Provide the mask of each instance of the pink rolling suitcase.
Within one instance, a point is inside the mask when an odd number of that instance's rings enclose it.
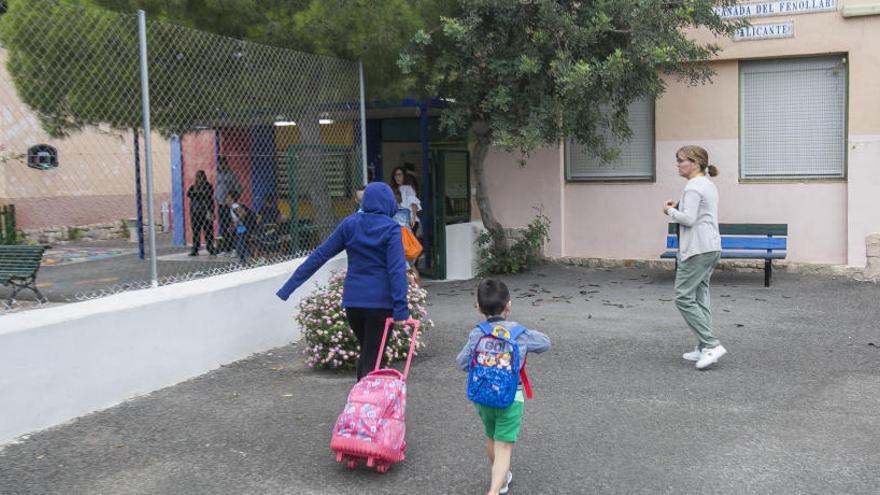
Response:
[[[346,404],[333,429],[330,447],[336,454],[337,463],[345,461],[349,469],[356,468],[360,459],[365,459],[367,467],[374,468],[381,473],[385,473],[391,465],[404,460],[406,448],[405,435],[406,383],[416,342],[420,321],[409,319],[405,325],[412,328],[410,345],[404,372],[389,368],[379,369],[383,355],[388,332],[393,320],[389,317],[386,321],[375,369],[360,380],[350,391]]]

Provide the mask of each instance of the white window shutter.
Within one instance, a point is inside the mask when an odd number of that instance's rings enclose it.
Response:
[[[575,181],[582,180],[596,180],[600,181],[619,180],[649,180],[654,178],[654,102],[650,99],[640,99],[630,104],[627,122],[633,134],[626,142],[611,139],[609,132],[605,132],[606,140],[621,150],[618,159],[612,162],[605,162],[590,152],[587,147],[571,139],[566,140],[566,165],[568,169],[568,178]]]
[[[741,124],[740,147],[740,170],[742,179],[785,178],[841,178],[845,176],[845,132],[847,73],[844,56],[753,61],[740,63],[740,120]]]

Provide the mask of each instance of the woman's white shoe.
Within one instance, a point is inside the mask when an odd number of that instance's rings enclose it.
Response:
[[[701,355],[695,366],[698,369],[704,369],[716,363],[721,357],[727,353],[726,349],[723,346],[719,345],[711,349],[705,348],[702,350]]]

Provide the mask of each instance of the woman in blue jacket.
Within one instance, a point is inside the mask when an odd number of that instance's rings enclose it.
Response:
[[[294,291],[305,282],[326,262],[344,249],[347,254],[348,267],[343,289],[343,302],[349,323],[362,349],[357,364],[357,375],[358,381],[374,368],[386,319],[392,316],[397,323],[403,323],[408,317],[406,262],[402,245],[400,227],[393,217],[399,207],[388,184],[376,182],[368,184],[364,191],[361,211],[346,217],[333,232],[297,269],[276,295],[286,301]]]

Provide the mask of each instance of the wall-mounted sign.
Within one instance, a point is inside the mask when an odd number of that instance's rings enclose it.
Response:
[[[734,40],[741,41],[767,39],[782,38],[789,38],[794,36],[794,25],[793,21],[786,21],[786,22],[763,24],[755,24],[741,28],[735,33]]]
[[[721,6],[713,8],[715,12],[719,17],[726,18],[759,17],[802,14],[818,12],[833,11],[837,9],[837,0],[781,0],[779,1],[772,1],[752,3],[746,3],[729,6]]]

